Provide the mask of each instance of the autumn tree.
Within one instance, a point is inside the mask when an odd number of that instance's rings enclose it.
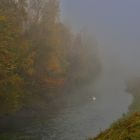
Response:
[[[17,1],[11,0],[1,0],[0,3],[0,90],[0,95],[1,111],[2,109],[4,113],[15,111],[21,106],[21,99],[23,96],[24,90],[23,88],[25,83],[23,75],[25,75],[22,73],[32,73],[30,67],[32,62],[31,62],[26,59],[29,59],[28,50],[29,50],[28,41],[24,39],[24,24],[26,21],[26,13],[24,9],[25,4],[26,5],[25,1],[21,0]]]
[[[14,112],[20,109],[22,105],[25,105],[30,95],[31,101],[37,93],[41,96],[40,91],[45,90],[50,93],[50,89],[59,89],[64,88],[68,85],[78,85],[89,78],[95,73],[94,77],[96,76],[98,71],[99,71],[99,67],[96,55],[90,52],[94,50],[90,48],[96,47],[96,44],[92,43],[87,38],[80,33],[74,33],[63,23],[61,21],[59,17],[59,11],[60,9],[58,0],[0,0],[0,105],[0,109],[4,114],[7,113]]]

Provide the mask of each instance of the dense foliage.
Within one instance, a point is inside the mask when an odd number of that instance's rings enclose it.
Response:
[[[96,46],[95,42],[87,43],[89,38],[80,33],[72,33],[67,26],[62,23],[59,18],[59,2],[56,0],[0,0],[0,115],[7,114],[14,112],[20,109],[25,103],[26,99],[29,94],[34,96],[38,90],[44,89],[49,92],[51,88],[52,89],[63,88],[68,85],[72,85],[84,83],[84,81],[90,81],[90,76],[91,72],[94,78],[99,71],[100,66],[93,48],[97,47]]]

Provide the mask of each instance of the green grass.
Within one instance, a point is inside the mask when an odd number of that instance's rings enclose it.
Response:
[[[112,125],[109,129],[105,131],[100,133],[97,137],[92,139],[92,138],[88,140],[140,140],[140,113],[135,113],[135,114],[127,118],[119,120],[118,122]]]

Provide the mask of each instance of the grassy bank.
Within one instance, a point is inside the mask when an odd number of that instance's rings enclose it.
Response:
[[[133,102],[129,108],[129,112],[127,118],[126,117],[121,119],[115,123],[108,129],[105,131],[100,133],[97,137],[92,139],[92,138],[89,140],[140,140],[140,83],[140,79],[139,78],[129,82],[127,86],[128,86],[127,91],[128,92],[133,95]],[[135,113],[138,112],[139,112],[139,113]]]
[[[140,113],[135,113],[135,114],[130,117],[129,117],[126,119],[122,119],[118,121],[118,122],[114,124],[107,130],[99,134],[96,138],[95,138],[89,140],[140,140]]]

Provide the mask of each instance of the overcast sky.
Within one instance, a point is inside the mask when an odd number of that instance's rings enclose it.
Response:
[[[61,15],[63,20],[71,26],[72,26],[74,30],[80,30],[85,27],[96,36],[97,41],[98,39],[98,44],[101,50],[101,53],[103,53],[106,60],[113,60],[109,63],[114,63],[115,61],[119,61],[115,63],[122,65],[123,69],[126,69],[131,72],[140,74],[140,0],[61,0]]]

